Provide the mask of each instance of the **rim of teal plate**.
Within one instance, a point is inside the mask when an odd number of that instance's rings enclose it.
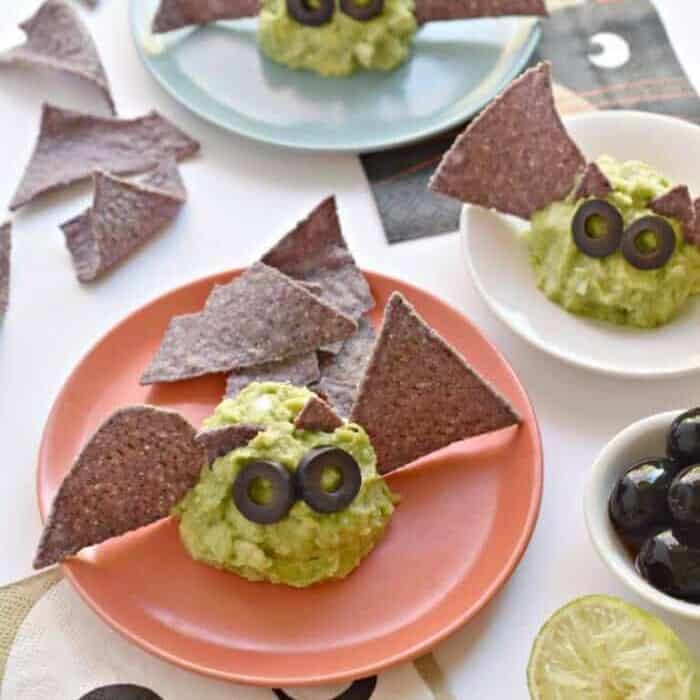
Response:
[[[241,118],[225,119],[210,111],[200,102],[207,102],[207,97],[198,102],[193,96],[184,96],[175,84],[180,78],[163,66],[158,66],[153,58],[148,56],[139,37],[140,28],[137,17],[138,8],[144,0],[130,0],[129,16],[132,38],[141,62],[164,91],[172,98],[198,117],[222,129],[254,141],[291,150],[324,153],[352,153],[359,154],[390,149],[419,142],[440,134],[463,123],[480,111],[514,79],[526,66],[541,38],[542,30],[539,20],[522,19],[520,32],[524,36],[511,39],[514,44],[508,51],[511,59],[495,81],[492,89],[486,91],[483,98],[472,102],[462,111],[450,110],[448,117],[436,119],[432,125],[418,129],[396,138],[374,140],[370,138],[358,140],[351,138],[345,143],[306,143],[300,139],[271,134],[262,129],[251,127],[246,122],[251,120]]]

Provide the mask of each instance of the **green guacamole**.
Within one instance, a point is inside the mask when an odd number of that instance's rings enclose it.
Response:
[[[271,59],[292,68],[314,71],[324,76],[346,76],[360,69],[389,71],[403,63],[409,57],[411,41],[417,27],[413,9],[413,0],[386,0],[382,14],[366,22],[357,21],[345,14],[337,2],[333,19],[323,26],[304,26],[287,15],[286,0],[264,0],[259,18],[258,39],[262,51]]]
[[[234,398],[222,402],[211,417],[205,421],[205,427],[215,427],[242,422],[261,424],[268,427],[246,446],[233,451],[203,468],[200,480],[175,509],[182,541],[193,558],[219,568],[232,571],[252,581],[266,581],[300,587],[347,576],[373,548],[382,535],[392,516],[395,498],[383,479],[377,474],[375,452],[366,433],[358,424],[346,423],[332,433],[297,431],[292,422],[312,394],[308,389],[270,382],[251,384]],[[323,515],[315,512],[302,501],[297,501],[286,518],[272,525],[260,525],[247,520],[237,509],[231,496],[232,486],[238,472],[248,463],[256,459],[271,459],[294,471],[306,452],[318,445],[336,445],[351,454],[359,464],[362,474],[362,487],[350,506],[342,512]]]
[[[571,312],[619,324],[645,328],[657,327],[671,320],[690,296],[700,292],[700,249],[684,241],[679,220],[668,219],[675,231],[677,244],[674,254],[664,267],[654,270],[639,270],[630,265],[619,251],[606,258],[596,259],[583,254],[574,243],[571,230],[573,216],[583,200],[574,201],[572,194],[567,200],[553,203],[532,215],[530,228],[526,235],[538,287],[547,297]],[[645,163],[637,161],[621,162],[605,155],[596,161],[615,189],[606,199],[621,212],[626,226],[638,218],[653,213],[648,207],[651,200],[669,190],[673,184]]]

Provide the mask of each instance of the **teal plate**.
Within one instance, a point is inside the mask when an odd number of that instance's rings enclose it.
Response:
[[[256,45],[256,19],[219,23],[200,28],[190,28],[156,37],[150,34],[150,24],[159,0],[131,0],[130,12],[133,38],[143,62],[165,90],[197,115],[221,127],[250,138],[275,145],[315,151],[369,152],[417,141],[457,125],[476,113],[522,70],[537,45],[541,33],[538,21],[528,18],[505,18],[438,22],[424,26],[415,37],[413,55],[402,67],[390,73],[364,72],[346,78],[323,78],[311,73],[291,70],[264,57]]]

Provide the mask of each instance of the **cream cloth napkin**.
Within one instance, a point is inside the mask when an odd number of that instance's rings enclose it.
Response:
[[[375,678],[348,685],[324,688],[284,689],[262,689],[222,682],[186,671],[152,656],[126,640],[106,625],[79,597],[56,569],[41,574],[0,589],[0,700],[455,700],[447,689],[441,670],[432,656],[397,667]]]

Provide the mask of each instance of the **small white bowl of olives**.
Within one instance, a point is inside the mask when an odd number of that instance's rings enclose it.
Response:
[[[654,415],[634,423],[616,435],[601,452],[591,468],[586,488],[584,508],[588,530],[594,545],[604,562],[627,585],[647,600],[669,611],[700,621],[700,407],[686,411],[672,411]]]

